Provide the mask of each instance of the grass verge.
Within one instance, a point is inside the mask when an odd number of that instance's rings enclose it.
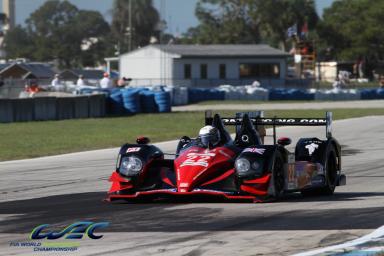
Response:
[[[150,138],[152,142],[164,141],[179,138],[184,135],[195,137],[198,131],[204,124],[204,112],[174,112],[176,113],[152,114],[143,114],[127,117],[54,121],[0,124],[0,161],[28,158],[97,149],[115,147],[119,146],[126,142],[134,142],[137,136],[144,135]],[[384,108],[376,109],[337,109],[333,111],[333,116],[335,120],[355,117],[360,117],[370,115],[384,115]],[[268,110],[265,116],[292,117],[324,117],[324,110]],[[237,110],[219,112],[226,116],[232,116]]]

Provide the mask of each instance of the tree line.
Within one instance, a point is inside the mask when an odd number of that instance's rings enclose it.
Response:
[[[194,10],[199,23],[196,27],[192,27],[180,37],[164,34],[162,42],[167,42],[190,44],[252,44],[265,43],[287,51],[292,47],[292,41],[287,35],[288,28],[296,27],[297,33],[305,32],[307,38],[315,42],[319,60],[329,60],[352,61],[363,58],[369,59],[372,64],[384,59],[384,26],[380,26],[384,20],[384,0],[335,0],[330,7],[325,9],[322,18],[317,15],[314,0],[199,0]],[[141,47],[153,42],[160,43],[161,21],[158,11],[154,8],[152,0],[115,0],[111,11],[112,23],[107,23],[100,12],[81,10],[67,1],[54,0],[48,1],[31,15],[26,22],[26,26],[18,26],[5,35],[5,48],[8,58],[23,57],[38,61],[58,60],[61,67],[70,67],[93,66],[102,61],[104,57],[111,56]]]
[[[61,68],[65,68],[95,66],[103,62],[103,58],[120,54],[128,51],[128,37],[132,38],[131,49],[147,45],[150,41],[152,36],[156,36],[156,26],[159,22],[159,15],[151,0],[132,0],[130,5],[128,0],[114,0],[113,7],[110,11],[113,20],[110,25],[99,12],[79,9],[68,1],[50,0],[45,3],[28,17],[25,26],[18,26],[8,32],[4,39],[5,49],[8,59],[25,58],[35,61],[49,61],[56,60]],[[133,31],[129,31],[129,21]],[[132,18],[128,17],[132,12]]]

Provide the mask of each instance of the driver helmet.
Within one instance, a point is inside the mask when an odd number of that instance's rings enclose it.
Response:
[[[199,130],[199,138],[203,146],[208,147],[214,147],[218,145],[220,141],[220,135],[218,129],[210,125],[206,126],[205,126]]]

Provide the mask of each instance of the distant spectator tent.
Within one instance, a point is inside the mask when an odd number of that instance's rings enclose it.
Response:
[[[0,76],[4,79],[37,79],[41,80],[50,79],[54,76],[55,73],[49,65],[42,63],[13,63],[9,64],[2,64],[0,67],[1,68],[0,72]]]
[[[290,55],[287,53],[271,47],[267,45],[259,44],[261,45],[150,45],[125,54],[121,55],[119,61],[120,77],[133,78],[131,85],[154,85],[163,84],[179,86],[186,86],[207,87],[216,86],[224,84],[239,85],[251,84],[256,80],[260,82],[262,86],[268,86],[275,87],[284,86],[287,67],[287,59]]]

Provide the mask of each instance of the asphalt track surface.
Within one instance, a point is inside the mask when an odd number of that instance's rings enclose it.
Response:
[[[58,229],[74,222],[83,220],[96,221],[109,221],[110,226],[99,232],[105,236],[99,240],[82,239],[79,248],[76,252],[63,252],[58,255],[263,255],[288,255],[351,240],[368,233],[384,224],[384,117],[365,117],[334,122],[334,135],[343,147],[342,167],[347,176],[347,186],[338,187],[334,196],[324,197],[303,198],[299,193],[287,196],[279,202],[259,204],[243,203],[203,202],[199,203],[189,202],[177,203],[171,202],[149,203],[119,203],[109,204],[102,201],[109,186],[107,179],[114,167],[117,148],[27,160],[0,162],[0,255],[57,255],[57,253],[33,252],[33,248],[10,247],[10,241],[28,241],[28,236],[32,229],[38,225],[47,223]],[[278,134],[291,137],[295,143],[297,137],[310,136],[324,137],[324,127],[287,127],[278,129]],[[157,144],[166,152],[172,152],[175,147],[175,141]]]
[[[330,101],[308,102],[286,102],[288,103],[281,102],[273,103],[273,101],[269,103],[249,104],[219,104],[203,105],[203,103],[196,105],[197,104],[182,106],[173,106],[171,111],[182,111],[180,112],[189,111],[204,111],[208,109],[213,110],[245,110],[249,111],[250,109],[265,110],[283,110],[306,109],[332,109],[355,108],[359,108],[363,109],[372,108],[382,108],[384,104],[384,100],[358,100],[354,101]]]

